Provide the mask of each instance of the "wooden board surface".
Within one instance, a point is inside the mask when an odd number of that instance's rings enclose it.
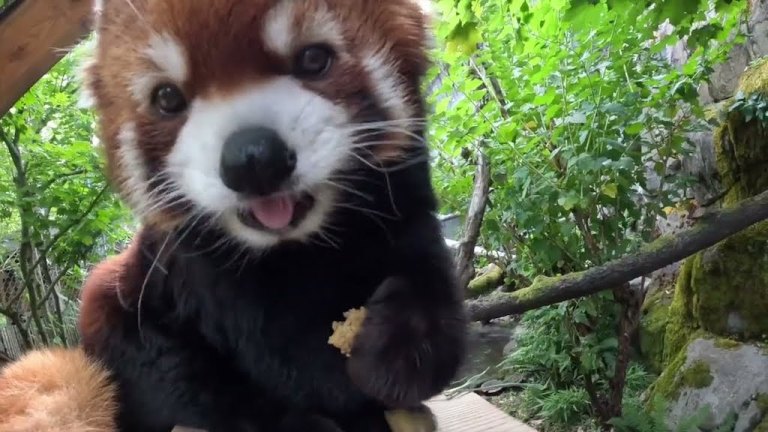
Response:
[[[427,403],[437,418],[438,426],[438,432],[537,432],[533,428],[509,416],[476,394],[471,393],[451,399],[444,397],[435,398]],[[176,427],[173,432],[206,432],[193,429]]]
[[[475,393],[471,393],[451,399],[444,397],[435,398],[427,403],[437,418],[438,426],[438,432],[536,432],[536,430],[518,420],[511,417],[497,408]]]
[[[0,23],[0,117],[21,97],[82,38],[88,34],[90,28],[91,8],[91,0],[25,0],[18,5]]]

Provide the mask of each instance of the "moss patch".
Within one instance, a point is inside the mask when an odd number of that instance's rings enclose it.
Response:
[[[714,380],[709,364],[703,361],[697,361],[686,368],[685,365],[687,359],[685,349],[683,349],[667,366],[657,380],[653,384],[650,389],[649,396],[649,400],[653,400],[660,397],[664,400],[673,401],[678,399],[682,390],[686,388],[698,389],[710,386]]]
[[[669,401],[676,400],[679,396],[682,385],[680,378],[680,371],[684,366],[686,359],[686,353],[683,351],[671,361],[667,365],[663,372],[655,382],[651,386],[648,400],[652,401],[658,398]]]
[[[703,361],[697,361],[691,365],[691,366],[684,370],[680,376],[680,381],[683,386],[697,389],[709,387],[712,383],[714,379],[712,375],[710,365]]]
[[[738,89],[745,93],[752,93],[756,92],[768,94],[768,57],[764,57],[755,61],[745,70],[740,79]]]
[[[754,432],[768,432],[768,417],[764,417],[763,419],[753,431]]]
[[[722,343],[734,345],[740,342],[761,340],[768,331],[768,322],[765,318],[765,312],[768,308],[768,222],[763,222],[729,238],[712,247],[689,258],[682,265],[673,300],[669,308],[664,337],[663,360],[667,361],[673,357],[689,342],[696,331],[701,330],[732,341]]]
[[[765,415],[768,411],[768,394],[765,394],[761,393],[759,394],[758,394],[756,399],[757,405],[761,412]]]
[[[714,338],[714,347],[725,350],[735,350],[743,346],[743,343],[733,340],[725,338]]]
[[[664,342],[666,330],[669,319],[669,312],[674,294],[674,287],[659,287],[654,293],[646,298],[642,308],[642,315],[639,330],[639,335],[640,353],[644,362],[653,373],[660,373],[663,367],[664,355]]]
[[[681,266],[677,281],[673,299],[668,312],[668,318],[664,336],[663,349],[663,361],[665,364],[669,362],[678,355],[683,348],[690,342],[692,336],[698,328],[698,323],[693,314],[693,295],[690,282],[693,267],[695,263],[695,257],[687,259]]]
[[[504,270],[495,264],[492,264],[481,270],[480,274],[471,281],[469,283],[467,288],[471,297],[476,297],[490,292],[494,290],[504,283]]]
[[[762,222],[722,242],[710,249],[699,253],[691,273],[690,290],[692,297],[693,314],[702,329],[717,335],[744,340],[758,340],[768,332],[768,322],[765,318],[765,312],[768,308],[768,222]]]

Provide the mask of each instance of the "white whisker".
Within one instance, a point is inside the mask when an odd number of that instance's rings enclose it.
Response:
[[[325,183],[342,190],[360,197],[368,201],[373,201],[374,197],[368,194],[355,190],[350,187],[338,182],[331,180],[327,180],[323,182]]]

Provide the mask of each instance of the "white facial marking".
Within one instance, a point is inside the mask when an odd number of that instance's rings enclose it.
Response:
[[[151,100],[151,93],[155,86],[163,80],[164,76],[162,73],[147,71],[134,74],[131,78],[130,92],[134,99],[140,106],[144,107],[148,106]]]
[[[279,3],[269,11],[264,20],[265,24],[263,38],[265,44],[269,49],[278,54],[284,56],[289,56],[293,48],[295,30],[294,26],[296,11],[296,3],[291,1],[284,1]]]
[[[165,33],[161,34],[153,34],[145,51],[145,53],[166,76],[178,84],[184,83],[188,77],[188,69],[186,52],[183,46],[173,37]]]
[[[409,119],[413,114],[412,109],[408,106],[407,101],[406,91],[402,80],[397,73],[392,61],[387,58],[385,49],[381,49],[363,58],[363,65],[367,72],[371,78],[371,82],[380,105],[395,119]]]
[[[131,94],[141,107],[146,107],[150,102],[152,89],[159,83],[165,80],[169,80],[177,84],[183,84],[188,78],[188,69],[186,53],[184,49],[174,38],[167,34],[154,34],[144,52],[147,57],[155,66],[156,70],[143,70],[131,76],[130,89]]]
[[[329,176],[349,160],[350,137],[344,127],[349,119],[345,111],[315,93],[303,88],[299,82],[286,77],[248,88],[228,98],[196,99],[190,107],[188,119],[167,159],[168,169],[183,193],[203,209],[214,214],[220,214],[225,227],[236,237],[254,246],[267,247],[280,240],[277,235],[248,228],[238,221],[235,210],[244,206],[235,192],[224,186],[219,173],[220,159],[225,140],[235,131],[248,127],[268,127],[275,130],[297,156],[297,165],[294,173],[295,191],[308,191],[314,195],[316,204],[301,225],[283,237],[299,239],[319,229],[333,204],[333,197],[326,184]]]
[[[127,123],[120,128],[117,139],[119,145],[117,151],[117,162],[120,167],[121,180],[123,185],[122,189],[127,192],[129,204],[141,214],[142,216],[147,206],[147,197],[146,186],[147,172],[142,162],[143,158],[138,147],[138,141],[136,127],[134,123]]]
[[[343,34],[342,29],[332,13],[324,6],[319,6],[317,10],[307,15],[306,20],[301,22],[301,26],[297,29],[296,16],[296,2],[283,1],[270,10],[265,20],[263,39],[267,48],[284,57],[288,57],[304,43],[326,43],[336,47],[343,47]]]

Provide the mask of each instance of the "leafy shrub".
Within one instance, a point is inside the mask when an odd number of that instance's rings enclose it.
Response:
[[[711,14],[705,3],[668,1],[646,10],[643,2],[609,1],[441,0],[438,36],[449,41],[437,51],[438,65],[433,71],[434,87],[431,139],[437,146],[434,176],[446,212],[464,212],[471,196],[472,176],[478,152],[485,152],[492,164],[492,192],[481,235],[484,248],[503,251],[514,259],[502,263],[512,275],[529,280],[538,275],[556,275],[582,270],[628,253],[653,238],[658,219],[666,216],[663,209],[685,200],[692,179],[668,173],[668,165],[693,151],[686,135],[708,128],[696,91],[738,38],[725,42],[739,21],[742,5],[717,2],[718,14]],[[553,424],[570,424],[595,413],[584,387],[589,384],[597,391],[606,391],[615,369],[618,344],[616,329],[621,312],[610,293],[606,293],[529,312],[522,319],[527,330],[516,352],[503,362],[506,369],[523,374],[536,384],[523,390],[528,409]],[[672,66],[663,55],[665,48],[685,35],[691,52],[689,61],[679,69]],[[678,31],[658,39],[654,33],[666,17],[678,25]],[[628,391],[636,395],[647,380],[642,369],[635,365],[630,371],[638,375]]]

